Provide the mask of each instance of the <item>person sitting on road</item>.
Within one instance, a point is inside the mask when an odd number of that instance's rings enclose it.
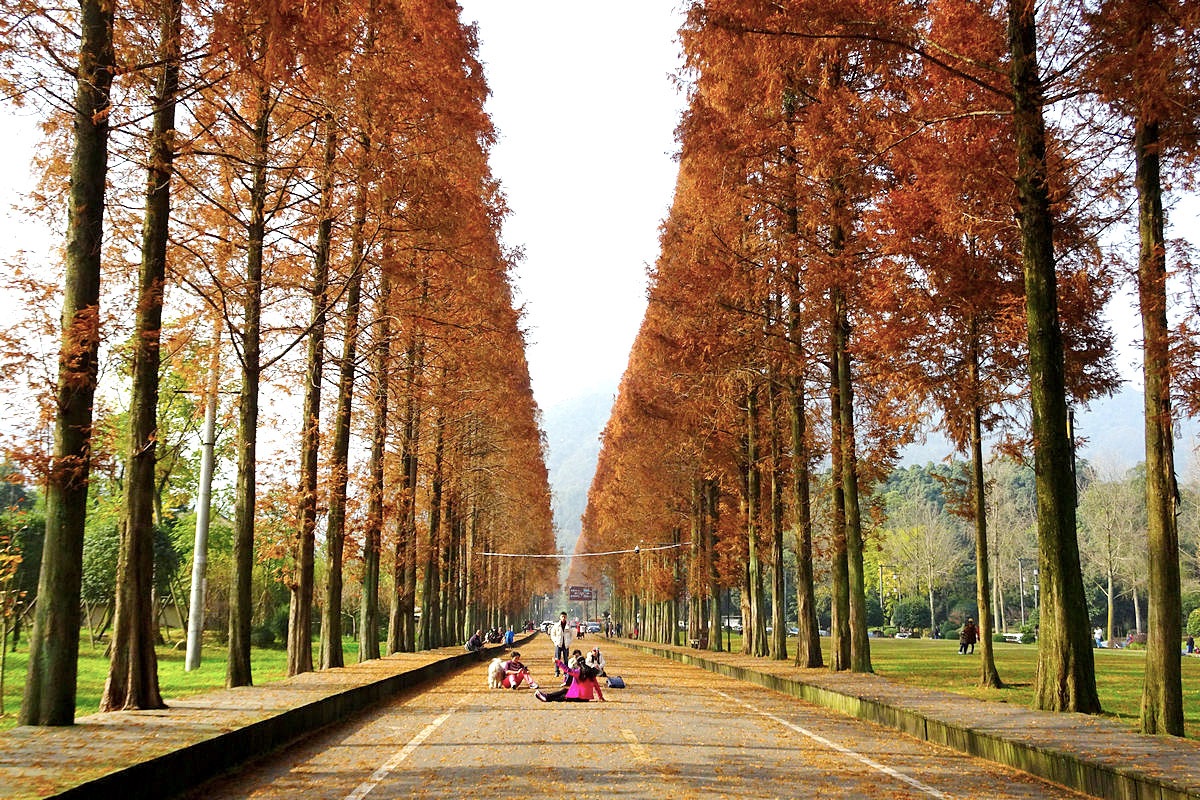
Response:
[[[504,671],[505,676],[501,684],[502,688],[518,689],[524,680],[533,686],[532,678],[527,666],[522,663],[520,653],[514,650],[508,660],[501,663],[501,667]]]
[[[578,668],[568,670],[572,680],[570,685],[554,692],[535,691],[534,695],[540,702],[588,702],[595,697],[603,703],[605,700],[596,677],[596,672],[584,663],[580,662]]]
[[[480,650],[483,646],[482,630],[477,630],[467,641],[465,644],[465,649],[470,652],[475,652]]]
[[[585,659],[585,664],[589,667],[596,671],[597,675],[601,677],[606,677],[605,666],[606,662],[597,645],[590,650]]]
[[[560,674],[558,665],[560,661],[564,662],[568,660],[569,649],[574,639],[572,629],[568,623],[566,611],[562,611],[558,622],[550,626],[549,633],[554,645],[555,672],[556,676]]]

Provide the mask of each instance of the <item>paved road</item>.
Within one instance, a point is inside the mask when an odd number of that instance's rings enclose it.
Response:
[[[791,697],[615,646],[604,648],[610,673],[625,676],[630,688],[605,691],[606,703],[539,703],[529,690],[487,690],[484,665],[474,666],[318,734],[234,774],[214,780],[195,793],[194,798],[385,800],[392,798],[544,798],[580,800],[623,798],[874,798],[1077,798],[1081,796],[1019,773],[810,705]],[[549,639],[541,636],[523,649],[524,658],[543,685],[554,685]]]

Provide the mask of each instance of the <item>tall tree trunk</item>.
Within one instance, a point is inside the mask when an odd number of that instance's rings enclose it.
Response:
[[[80,0],[81,41],[77,71],[64,284],[53,457],[46,492],[46,529],[33,630],[29,638],[28,670],[19,722],[24,725],[70,725],[74,720],[79,635],[83,537],[86,516],[93,400],[97,378],[100,272],[107,163],[109,94],[114,68],[113,37],[113,3],[96,0]]]
[[[114,629],[109,670],[99,708],[104,710],[165,708],[159,689],[153,628],[154,614],[151,597],[154,586],[154,559],[157,417],[162,312],[165,288],[175,112],[179,78],[180,54],[181,0],[164,0],[160,9],[159,57],[161,64],[151,135],[138,303],[136,311],[130,414],[130,439],[125,482],[125,514],[116,576]]]
[[[1111,648],[1113,644],[1113,630],[1114,608],[1114,574],[1110,565],[1106,571],[1106,592],[1107,606],[1106,629],[1106,646]]]
[[[421,612],[418,647],[425,651],[439,645],[431,640],[437,629],[436,621],[438,614],[437,606],[439,559],[439,540],[441,516],[445,419],[443,412],[439,410],[436,423],[434,457],[434,468],[431,480],[431,497],[429,507],[430,518],[429,529],[429,544],[422,574]]]
[[[969,380],[973,397],[971,416],[971,493],[975,532],[976,572],[978,614],[981,660],[980,686],[1000,689],[1003,685],[994,662],[989,559],[985,496],[986,489],[983,458],[978,339],[976,335],[976,322],[973,317],[970,323],[971,341],[969,352]]]
[[[252,185],[250,195],[250,220],[247,231],[248,245],[241,355],[243,375],[239,404],[239,456],[236,489],[232,583],[229,614],[227,687],[252,685],[250,637],[253,609],[251,590],[256,493],[256,447],[259,403],[262,272],[265,229],[266,167],[270,119],[272,105],[267,85],[259,84],[252,164]]]
[[[783,660],[787,659],[787,631],[785,613],[785,593],[783,536],[782,459],[777,410],[777,386],[772,374],[768,389],[771,475],[769,483],[771,540],[771,559],[773,563],[772,580],[772,600],[771,609],[772,631],[769,639],[771,659]]]
[[[707,583],[710,609],[709,628],[709,649],[716,651],[722,651],[722,619],[720,590],[716,550],[720,512],[720,487],[718,481],[708,478],[704,484],[704,499],[707,509],[706,517],[708,525],[706,551]]]
[[[1149,581],[1147,650],[1141,707],[1141,730],[1145,733],[1184,736],[1179,645],[1182,635],[1178,534],[1176,522],[1177,491],[1173,452],[1166,284],[1166,261],[1160,171],[1160,145],[1158,124],[1139,117],[1135,132],[1136,183],[1138,191],[1139,253],[1138,288],[1143,330],[1143,357]]]
[[[342,356],[340,360],[338,401],[335,416],[330,471],[330,494],[326,538],[326,567],[320,639],[320,661],[322,669],[345,666],[342,642],[343,560],[345,540],[345,509],[347,493],[349,444],[351,428],[362,280],[365,267],[364,232],[367,208],[366,183],[370,142],[363,133],[358,136],[361,154],[355,198],[355,209],[351,232],[351,266],[344,319]]]
[[[388,374],[391,335],[389,314],[390,280],[387,270],[383,269],[380,274],[375,325],[375,339],[372,356],[372,367],[375,377],[371,447],[368,468],[369,479],[368,508],[363,543],[362,601],[360,605],[359,662],[380,658],[378,631],[378,592],[384,497],[384,464],[388,409]]]
[[[324,118],[325,134],[320,210],[313,270],[312,302],[307,353],[306,379],[301,431],[299,529],[293,549],[296,573],[290,589],[289,617],[287,647],[287,668],[289,676],[309,671],[313,668],[311,636],[314,581],[314,555],[317,514],[318,457],[320,443],[319,422],[324,360],[324,339],[328,305],[328,267],[333,219],[333,165],[337,150],[335,120],[328,112]]]
[[[850,330],[845,295],[838,289],[835,296],[835,347],[838,360],[839,398],[841,426],[841,440],[842,482],[844,489],[848,604],[851,653],[850,670],[857,672],[872,672],[867,624],[863,554],[863,538],[858,483],[852,381],[849,350]]]
[[[816,668],[823,666],[820,638],[820,628],[815,605],[814,574],[812,560],[812,530],[810,484],[810,458],[807,439],[807,422],[804,395],[805,390],[802,372],[791,378],[789,390],[791,432],[793,457],[792,470],[792,490],[794,507],[796,511],[795,544],[797,568],[796,582],[798,635],[796,666]]]
[[[1021,220],[1022,258],[1025,279],[1036,491],[1038,507],[1039,559],[1042,597],[1038,659],[1035,681],[1035,706],[1040,709],[1095,713],[1101,710],[1096,690],[1093,655],[1076,535],[1076,494],[1067,424],[1064,353],[1058,312],[1052,217],[1047,184],[1046,141],[1043,113],[1044,97],[1036,56],[1036,6],[1024,0],[1008,0],[1008,29],[1014,109],[1013,125],[1018,162],[1017,186]]]
[[[756,386],[749,386],[747,394],[746,416],[747,456],[747,480],[746,525],[748,541],[748,556],[747,565],[750,618],[744,621],[744,630],[750,654],[757,656],[768,655],[764,616],[765,610],[762,594],[761,562],[758,553],[758,527],[761,472],[758,463],[758,391]]]
[[[216,437],[216,417],[219,397],[220,373],[221,324],[219,319],[215,322],[211,349],[205,417],[201,442],[202,450],[198,494],[196,502],[196,521],[188,622],[187,646],[185,660],[185,671],[191,671],[199,667],[201,662],[207,583],[208,538],[210,525],[211,495]]]
[[[405,401],[400,444],[400,486],[395,526],[395,540],[393,552],[393,591],[389,620],[387,653],[410,651],[409,637],[412,615],[412,598],[409,585],[408,567],[412,562],[412,550],[416,547],[414,506],[416,489],[416,406],[415,387],[418,353],[417,333],[413,330],[410,335],[405,357],[404,390]]]
[[[837,337],[837,305],[835,297],[833,307],[835,312],[831,320],[830,387],[832,520],[831,575],[832,587],[831,610],[831,671],[849,670],[851,662],[849,611],[850,601],[846,533],[846,516],[843,473],[845,460],[839,456],[843,449],[843,436],[840,394],[841,390],[840,371],[841,367],[835,342]]]

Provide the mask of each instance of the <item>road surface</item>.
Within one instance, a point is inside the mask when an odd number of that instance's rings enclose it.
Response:
[[[540,703],[529,690],[487,690],[485,664],[473,666],[406,694],[200,788],[193,798],[384,800],[399,798],[542,798],[581,800],[624,798],[756,798],[988,798],[1080,798],[1077,794],[1014,771],[811,705],[785,695],[616,646],[605,647],[600,637],[579,643],[588,647],[599,641],[608,662],[608,673],[624,676],[629,688],[605,690],[606,703]],[[550,639],[541,636],[521,650],[541,686],[554,686]]]

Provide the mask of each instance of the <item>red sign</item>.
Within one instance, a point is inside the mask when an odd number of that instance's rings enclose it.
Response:
[[[594,599],[594,592],[593,587],[587,586],[571,586],[569,589],[569,601],[589,601]]]

